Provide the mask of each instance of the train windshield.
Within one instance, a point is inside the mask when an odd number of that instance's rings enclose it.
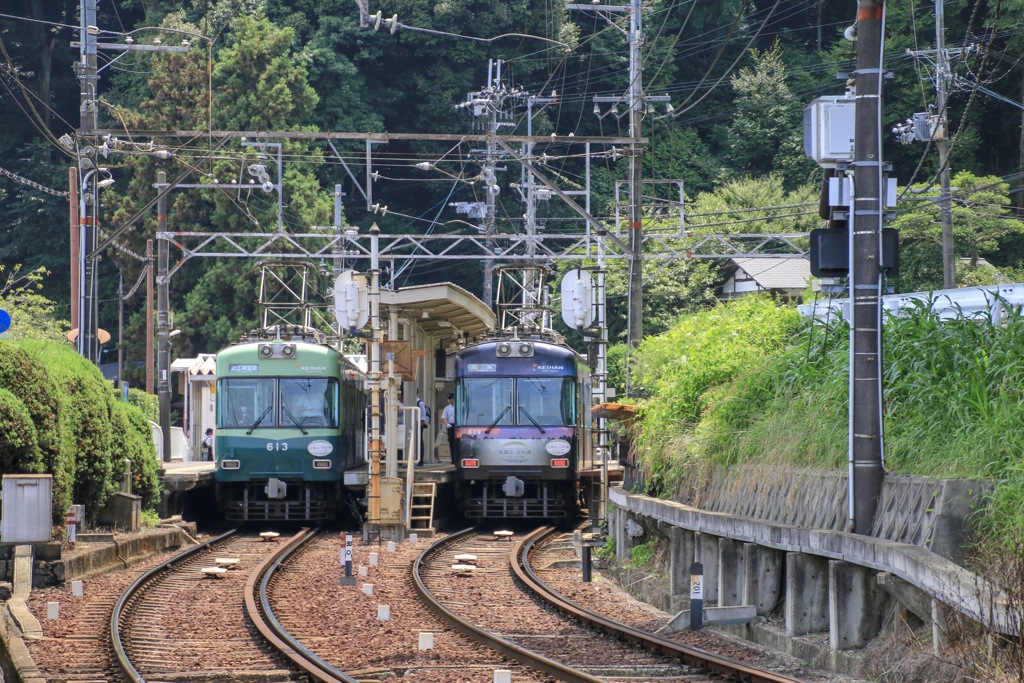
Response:
[[[281,412],[280,425],[284,427],[292,426],[311,427],[338,427],[338,383],[335,379],[319,378],[280,378]]]
[[[219,380],[217,387],[217,427],[250,429],[268,427],[338,427],[338,383],[336,379],[318,378],[231,378]]]
[[[537,426],[570,425],[575,424],[576,406],[576,382],[574,377],[537,377],[463,378],[458,388],[459,396],[457,403],[456,426]]]

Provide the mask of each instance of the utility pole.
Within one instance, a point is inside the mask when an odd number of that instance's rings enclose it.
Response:
[[[158,342],[157,365],[157,389],[160,425],[163,436],[162,443],[162,459],[165,464],[171,462],[170,387],[170,346],[168,313],[169,307],[169,277],[168,273],[169,247],[166,239],[159,239],[157,245],[157,332]],[[157,175],[156,187],[159,194],[157,206],[158,233],[167,233],[167,193],[161,191],[166,187],[166,172],[160,171]]]
[[[517,89],[507,89],[502,81],[502,61],[489,60],[487,84],[481,91],[467,94],[467,100],[455,108],[470,108],[472,115],[481,121],[475,125],[484,130],[485,140],[479,177],[484,190],[484,202],[469,203],[458,209],[473,217],[483,218],[484,245],[487,251],[482,263],[483,277],[482,298],[491,309],[495,308],[493,283],[495,275],[495,252],[499,251],[494,238],[497,233],[496,216],[496,198],[500,191],[495,172],[506,170],[496,165],[504,153],[499,151],[497,137],[500,128],[513,126],[511,113],[505,106],[510,103],[514,107],[517,100],[525,98],[525,94]],[[422,164],[423,169],[429,168],[432,164]]]
[[[909,119],[893,128],[893,132],[904,145],[916,141],[934,141],[939,154],[939,170],[938,175],[940,190],[938,201],[940,212],[942,269],[943,273],[943,289],[956,288],[956,274],[952,219],[950,177],[947,107],[947,91],[952,79],[950,64],[950,54],[964,54],[972,50],[972,46],[948,51],[945,46],[944,29],[944,0],[935,0],[935,25],[936,45],[934,62],[936,97],[936,109],[934,115],[927,112],[916,113]],[[917,60],[929,61],[932,50],[910,50],[909,54]]]
[[[630,47],[630,80],[627,101],[630,113],[629,123],[630,151],[629,178],[630,196],[629,227],[629,246],[628,327],[627,342],[630,347],[636,347],[642,339],[642,260],[643,237],[642,214],[642,161],[643,147],[640,141],[644,102],[642,94],[642,69],[641,50],[643,41],[642,28],[642,0],[631,0],[629,43]]]
[[[370,398],[369,472],[368,476],[367,505],[368,518],[364,527],[364,540],[369,538],[371,534],[381,534],[381,469],[386,466],[386,454],[381,434],[381,368],[382,332],[380,320],[380,300],[379,227],[374,222],[369,231],[371,244],[370,289],[368,296],[372,336],[367,348],[369,358]]]
[[[854,182],[855,194],[849,223],[850,245],[849,287],[852,314],[850,328],[850,359],[849,514],[854,534],[870,534],[883,482],[881,310],[882,271],[880,267],[883,211],[882,204],[883,169],[880,122],[884,0],[858,0],[856,93],[854,160]]]
[[[96,261],[86,257],[96,247],[98,190],[88,195],[84,184],[90,176],[95,174],[95,149],[92,156],[80,156],[82,189],[80,220],[79,253],[84,260],[80,267],[79,278],[78,330],[77,347],[80,355],[93,362],[97,361],[96,345],[97,323],[96,316],[97,308],[94,284],[96,279]],[[81,0],[80,51],[79,71],[80,89],[80,129],[93,131],[98,127],[97,116],[97,22],[97,0]],[[98,178],[92,181],[95,191]]]
[[[955,268],[950,189],[950,170],[948,158],[948,147],[946,105],[946,89],[949,76],[949,65],[944,43],[944,0],[935,0],[936,60],[936,96],[938,121],[935,133],[933,134],[939,154],[940,168],[939,176],[940,184],[940,195],[939,199],[942,245],[943,285],[947,290],[955,287]]]
[[[155,336],[154,321],[154,266],[153,239],[148,239],[146,243],[146,347],[145,361],[146,363],[145,384],[146,393],[153,395],[155,389],[154,366],[155,362],[154,355],[154,340]]]
[[[183,41],[182,46],[165,46],[156,41],[154,45],[138,45],[127,39],[124,43],[101,43],[97,41],[101,32],[97,22],[97,0],[79,0],[80,17],[79,40],[71,45],[79,49],[79,61],[76,65],[80,86],[80,118],[78,138],[79,175],[81,180],[81,200],[79,249],[78,304],[78,327],[77,350],[82,356],[95,363],[99,363],[97,281],[99,206],[99,188],[114,181],[111,177],[101,180],[99,173],[106,170],[98,167],[101,150],[95,138],[98,134],[98,92],[99,70],[97,60],[98,50],[168,52],[188,52],[188,43]],[[102,154],[106,156],[105,145]],[[92,144],[83,144],[87,140]]]
[[[631,0],[628,7],[604,5],[566,5],[569,10],[629,13],[629,24],[628,37],[630,54],[628,90],[623,97],[595,97],[595,113],[600,117],[599,103],[611,102],[612,106],[624,100],[629,114],[628,136],[630,149],[628,174],[629,196],[629,231],[628,258],[629,268],[627,326],[627,344],[634,348],[642,339],[642,257],[643,237],[642,214],[642,157],[643,153],[642,136],[642,122],[646,107],[646,100],[643,94],[642,69],[642,0]],[[664,101],[668,97],[659,97],[653,99]],[[627,369],[627,387],[629,383],[629,373]]]

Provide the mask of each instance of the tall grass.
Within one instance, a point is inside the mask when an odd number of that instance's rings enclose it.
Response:
[[[741,463],[772,463],[826,469],[845,469],[848,437],[848,326],[842,321],[812,323],[764,297],[737,301],[688,318],[657,340],[646,340],[640,347],[643,386],[651,393],[642,408],[644,418],[638,443],[648,480],[656,493],[673,496],[682,482],[701,477],[706,468]],[[972,319],[941,320],[923,304],[898,317],[888,317],[883,327],[885,464],[890,472],[939,477],[990,478],[1000,480],[984,523],[990,534],[1024,527],[1024,318],[1019,310],[1010,312],[999,326]]]

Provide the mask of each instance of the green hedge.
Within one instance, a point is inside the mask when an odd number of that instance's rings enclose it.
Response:
[[[132,461],[133,493],[142,496],[144,508],[154,508],[159,499],[158,464],[149,425],[139,407],[120,402],[118,393],[94,365],[86,361],[66,344],[32,340],[2,340],[0,344],[0,474],[47,473],[53,475],[53,522],[62,525],[67,507],[73,503],[85,504],[89,518],[93,518],[120,487],[126,458]]]

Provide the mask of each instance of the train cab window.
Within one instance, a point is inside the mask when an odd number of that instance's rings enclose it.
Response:
[[[339,384],[337,380],[332,378],[280,378],[281,405],[280,426],[285,427],[293,426],[300,427],[338,427]]]
[[[274,413],[276,390],[274,378],[225,378],[218,381],[217,427],[252,429],[258,427],[275,426],[276,418]]]
[[[456,425],[475,426],[505,426],[514,424],[513,393],[514,379],[509,377],[495,378],[476,378],[468,377],[461,380],[459,391],[461,401],[457,404]]]
[[[547,377],[537,378],[527,377],[517,379],[518,424],[523,425],[535,423],[542,426],[574,424],[575,406],[575,382],[570,377]]]

